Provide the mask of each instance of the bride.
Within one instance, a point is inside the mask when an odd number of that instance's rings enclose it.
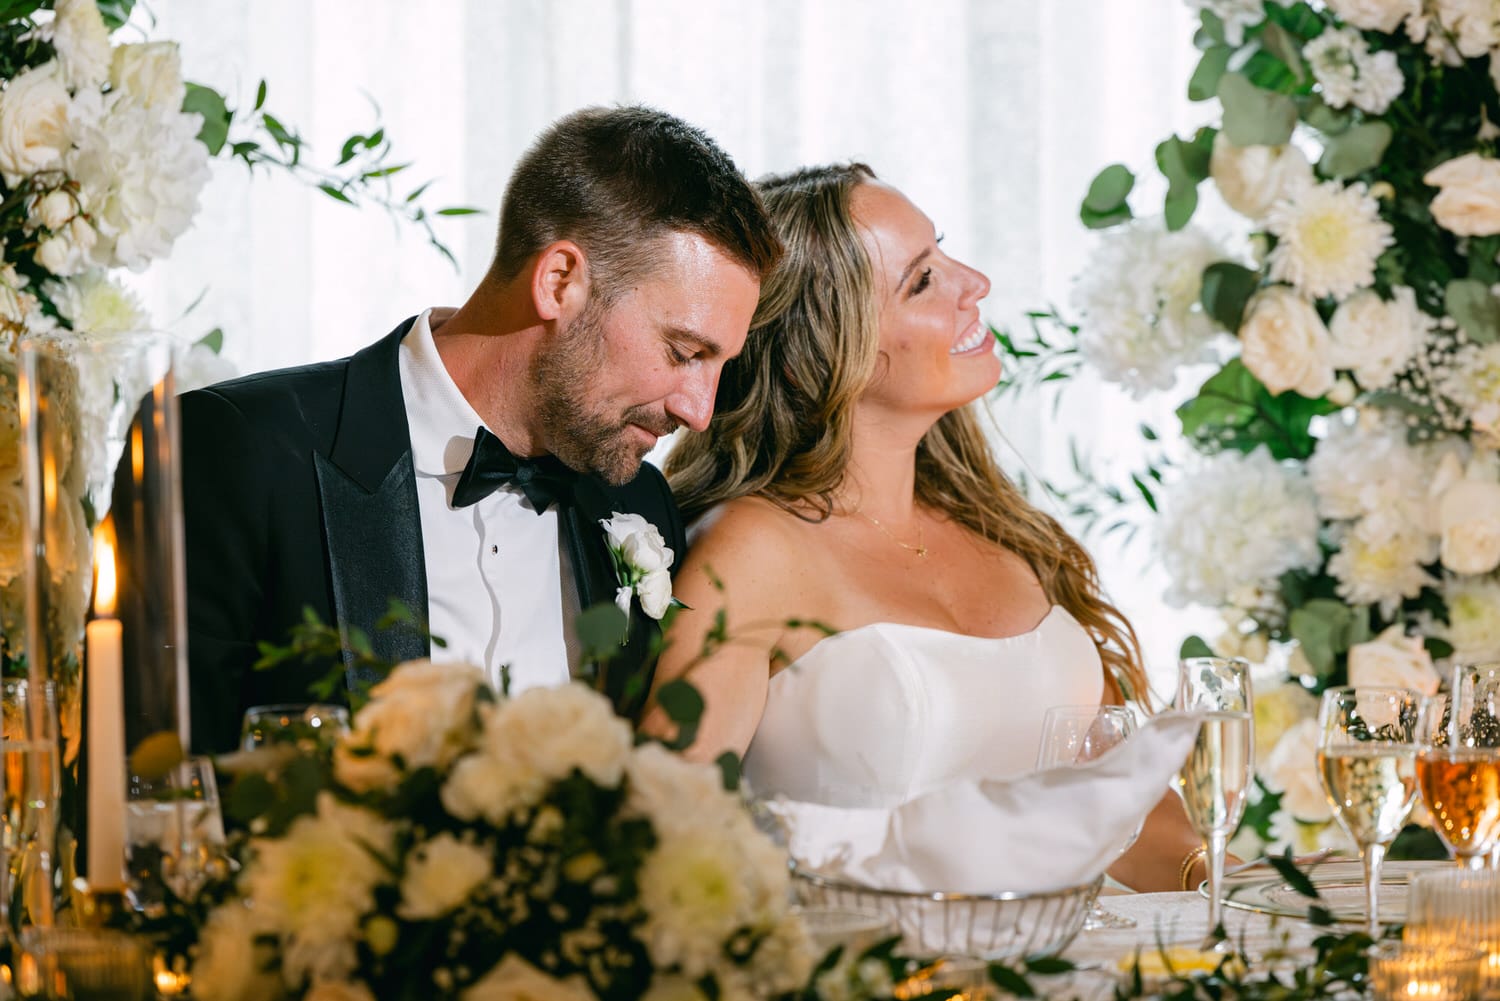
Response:
[[[986,276],[947,255],[926,215],[862,164],[807,168],[760,182],[759,188],[788,252],[778,270],[766,280],[744,354],[726,365],[708,432],[685,438],[667,460],[668,480],[697,537],[675,581],[676,595],[690,607],[678,616],[656,674],[656,686],[686,673],[707,702],[691,755],[709,761],[727,749],[743,754],[745,776],[755,791],[836,806],[894,806],[954,779],[1002,777],[1028,771],[1035,762],[1043,712],[1049,705],[1112,702],[1147,693],[1137,641],[1128,621],[1102,596],[1092,558],[1053,518],[1033,507],[996,466],[971,405],[996,385],[1001,366],[977,305],[990,289]],[[1110,872],[1137,890],[1179,889],[1204,877],[1200,846],[1173,795],[1166,795],[1148,818],[1142,836]],[[697,657],[722,608],[733,640],[705,659]],[[658,709],[645,719],[647,729],[671,729]],[[822,623],[841,631],[833,637],[798,623]]]

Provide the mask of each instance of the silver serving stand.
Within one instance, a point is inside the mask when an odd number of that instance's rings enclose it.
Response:
[[[1029,894],[1005,893],[986,895],[939,892],[919,892],[879,889],[841,881],[803,870],[792,863],[793,893],[804,906],[840,907],[875,911],[893,918],[902,933],[905,951],[919,955],[963,955],[994,960],[1057,953],[1067,946],[1078,933],[1101,886],[1102,876],[1088,883],[1054,891]]]

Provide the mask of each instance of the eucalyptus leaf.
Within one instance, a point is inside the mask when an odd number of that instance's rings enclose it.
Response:
[[[1368,121],[1352,127],[1338,135],[1329,137],[1323,154],[1319,161],[1320,172],[1327,177],[1346,178],[1371,170],[1380,164],[1393,137],[1393,129],[1383,121]]]
[[[1083,202],[1084,207],[1096,213],[1104,214],[1113,211],[1123,204],[1133,188],[1135,181],[1135,175],[1122,164],[1116,163],[1103,168],[1093,179]]]
[[[1226,71],[1234,50],[1226,45],[1213,45],[1205,51],[1189,81],[1187,93],[1190,100],[1196,102],[1210,100],[1216,96],[1220,80]]]
[[[1291,612],[1288,622],[1289,632],[1297,639],[1308,662],[1318,677],[1327,678],[1333,673],[1338,655],[1349,649],[1349,635],[1354,615],[1353,610],[1341,601],[1330,599],[1314,599]]]
[[[1199,33],[1216,44],[1222,45],[1227,43],[1225,27],[1221,18],[1211,10],[1205,8],[1200,11],[1201,25]]]
[[[1220,80],[1217,92],[1224,109],[1223,130],[1230,141],[1238,146],[1265,145],[1282,145],[1290,139],[1297,121],[1296,103],[1288,96],[1261,89],[1240,73],[1224,73]]]
[[[1448,283],[1445,292],[1445,309],[1463,329],[1471,340],[1482,345],[1493,344],[1500,336],[1500,304],[1484,283],[1471,279],[1457,279]]]
[[[1182,643],[1179,650],[1179,659],[1185,659],[1199,657],[1214,657],[1215,653],[1208,643],[1196,635],[1190,635]]]
[[[195,343],[204,347],[216,354],[221,353],[224,339],[224,334],[222,328],[215,327],[211,330]]]
[[[1200,300],[1208,313],[1228,331],[1235,332],[1239,330],[1248,301],[1260,282],[1258,273],[1233,262],[1221,261],[1208,266],[1203,272]]]
[[[182,109],[183,113],[196,113],[202,115],[202,124],[197,138],[205,146],[210,156],[218,155],[227,140],[231,116],[223,96],[211,88],[188,82]]]
[[[1338,135],[1349,129],[1353,117],[1347,112],[1333,109],[1318,97],[1314,97],[1307,100],[1302,109],[1301,118],[1310,127],[1329,137]]]
[[[1274,21],[1266,22],[1260,35],[1260,43],[1263,48],[1282,62],[1290,73],[1300,82],[1307,79],[1307,71],[1300,51],[1304,41]]]
[[[105,25],[112,31],[125,25],[129,20],[136,0],[98,0],[97,5]]]
[[[628,633],[628,618],[618,607],[611,603],[602,603],[593,606],[580,613],[574,624],[575,633],[582,646],[585,659],[607,659],[618,653],[618,648],[626,640]]]
[[[1184,189],[1170,189],[1164,202],[1163,213],[1166,228],[1171,232],[1178,232],[1190,222],[1198,203],[1198,195],[1195,187]]]
[[[1105,229],[1128,221],[1133,218],[1133,214],[1127,203],[1123,203],[1116,209],[1107,213],[1099,213],[1093,212],[1086,207],[1080,207],[1079,218],[1088,229]]]

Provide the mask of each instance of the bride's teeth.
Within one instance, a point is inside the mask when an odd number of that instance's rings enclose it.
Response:
[[[951,349],[949,354],[961,354],[976,348],[982,343],[985,337],[986,333],[983,327],[979,327],[974,334],[966,338]]]

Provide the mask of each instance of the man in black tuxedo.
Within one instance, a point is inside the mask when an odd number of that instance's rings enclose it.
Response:
[[[450,643],[441,656],[480,662],[495,680],[507,664],[514,688],[565,681],[578,663],[570,626],[581,608],[622,598],[602,523],[616,514],[640,515],[661,534],[638,539],[647,562],[665,545],[679,558],[686,546],[681,521],[661,474],[641,460],[658,439],[681,425],[701,431],[709,420],[721,367],[743,347],[762,279],[782,252],[757,197],[726,155],[702,132],[664,113],[639,107],[583,110],[552,125],[522,158],[503,197],[495,261],[471,297],[459,309],[429,309],[347,359],[242,378],[182,397],[182,466],[194,746],[215,752],[235,746],[242,710],[254,704],[308,701],[307,685],[326,668],[296,665],[254,672],[258,642],[283,643],[308,606],[324,620],[365,630],[378,654],[393,661],[428,656],[428,642],[412,632],[374,630],[392,597],[407,603]],[[628,644],[610,664],[608,688],[616,699],[650,688],[642,672],[660,612],[660,592],[649,600],[631,599]],[[346,684],[365,683],[346,659]]]

